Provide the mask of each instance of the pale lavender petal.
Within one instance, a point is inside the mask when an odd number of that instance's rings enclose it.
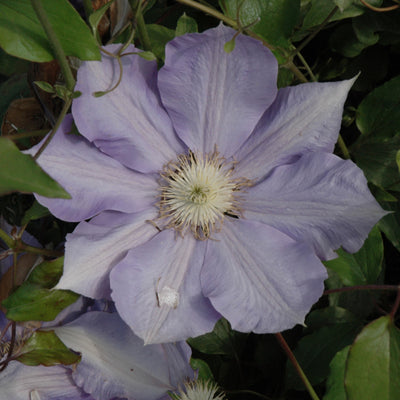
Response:
[[[81,222],[72,234],[67,235],[65,249],[64,273],[56,287],[58,289],[68,289],[91,298],[109,298],[110,294],[109,275],[110,270],[126,255],[127,251],[145,242],[155,235],[159,231],[150,223],[145,221],[156,218],[156,211],[150,209],[137,214],[103,213],[89,222]]]
[[[27,366],[16,361],[11,361],[5,370],[0,373],[0,400],[94,400],[91,396],[85,393],[79,388],[75,384],[71,377],[71,371],[61,366],[43,367],[45,366]]]
[[[237,173],[250,179],[260,180],[270,172],[275,166],[292,162],[304,153],[317,151],[332,152],[340,130],[343,106],[354,79],[344,81],[324,83],[308,83],[279,90],[276,100],[266,112],[261,119],[255,130],[246,142],[235,155],[235,159],[239,162],[237,166]]]
[[[197,336],[212,330],[215,323],[220,316],[201,292],[199,274],[203,262],[205,243],[194,239],[191,235],[187,235],[183,238],[179,236],[172,230],[165,230],[143,245],[132,250],[126,256],[112,271],[110,277],[112,293],[112,297],[121,316],[137,335],[144,339],[145,343],[160,343],[186,339],[191,336]]]
[[[263,113],[273,101],[276,95],[277,62],[271,52],[258,41],[240,34],[236,39],[235,49],[230,53],[224,52],[224,44],[233,38],[236,32],[230,28],[220,25],[201,34],[191,34],[180,36],[167,44],[165,64],[158,74],[158,83],[162,100],[172,120],[179,137],[193,150],[209,152],[214,150],[215,144],[224,156],[231,156],[248,137]]]
[[[361,247],[369,232],[376,222],[387,213],[381,208],[369,191],[363,172],[352,161],[345,161],[334,155],[323,153],[310,153],[305,155],[293,164],[276,168],[270,176],[258,185],[249,189],[243,207],[245,211],[244,216],[248,219],[260,221],[272,226],[288,235],[296,240],[305,242],[312,246],[319,257],[323,259],[330,259],[337,256],[334,250],[341,246],[349,252],[355,252]]]
[[[125,165],[141,172],[158,171],[167,162],[175,158],[177,153],[182,153],[182,148],[175,134],[170,120],[160,101],[158,90],[156,86],[157,66],[156,61],[147,61],[136,54],[126,55],[121,58],[123,68],[122,79],[118,87],[105,95],[100,97],[93,96],[93,92],[110,90],[120,77],[120,72],[117,60],[102,53],[102,61],[90,61],[84,62],[78,71],[77,84],[74,90],[79,91],[83,94],[73,101],[72,112],[79,131],[88,139],[93,142],[103,151]],[[116,53],[122,45],[111,45],[104,47],[108,52]],[[131,44],[123,53],[138,52]]]
[[[119,397],[131,400],[156,400],[163,396],[167,391],[176,389],[175,383],[171,382],[170,372],[176,368],[180,371],[174,371],[174,379],[180,378],[179,385],[186,378],[190,378],[194,375],[188,363],[187,350],[182,349],[189,346],[185,343],[162,345],[153,345],[145,346],[142,340],[138,338],[120,318],[118,314],[114,314],[94,311],[85,314],[71,323],[61,327],[55,328],[55,332],[68,347],[82,354],[82,359],[73,372],[73,378],[78,385],[97,399],[110,399],[114,397]],[[178,362],[173,366],[169,364]]]
[[[213,305],[231,324],[233,329],[244,332],[267,333],[280,332],[304,321],[304,317],[322,294],[327,273],[322,264],[307,245],[295,241],[278,231],[261,223],[242,220],[224,222],[224,228],[217,237],[217,241],[208,241],[204,265],[200,275],[204,295],[208,297]]]
[[[38,201],[45,206],[57,217],[67,221],[80,221],[91,217],[104,210],[115,210],[125,212],[136,212],[148,207],[154,202],[157,185],[156,179],[150,175],[141,174],[127,168],[98,150],[98,149],[83,138],[73,134],[69,134],[72,122],[72,116],[68,115],[64,120],[60,128],[48,146],[38,159],[39,165],[51,176],[65,188],[72,198],[68,199],[53,199],[37,196]],[[28,154],[35,154],[41,143],[29,150]]]

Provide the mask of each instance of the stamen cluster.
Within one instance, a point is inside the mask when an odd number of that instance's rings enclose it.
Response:
[[[173,228],[183,236],[189,229],[197,240],[207,240],[214,231],[219,231],[226,216],[237,218],[241,217],[240,200],[240,192],[242,188],[251,185],[251,181],[245,178],[234,178],[234,162],[227,162],[215,149],[214,152],[205,154],[196,154],[191,151],[178,157],[176,161],[168,163],[161,172],[161,197],[158,203],[160,212],[159,219],[166,220],[165,228]]]
[[[184,389],[179,392],[176,396],[179,400],[225,400],[226,398],[224,394],[220,392],[217,384],[207,381],[203,381],[200,380],[196,381],[191,381],[184,384]]]

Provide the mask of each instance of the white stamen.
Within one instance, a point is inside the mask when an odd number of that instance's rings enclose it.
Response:
[[[158,297],[159,305],[160,307],[165,304],[167,306],[171,308],[176,309],[179,303],[179,294],[176,290],[171,288],[168,286],[164,286],[161,291],[157,293]]]
[[[184,384],[184,388],[179,391],[176,395],[181,400],[225,400],[226,398],[224,394],[219,391],[217,384],[211,382],[198,380],[199,381],[194,381],[188,382]]]
[[[173,228],[182,235],[190,230],[196,239],[204,240],[209,238],[212,232],[219,230],[226,215],[237,218],[241,215],[239,202],[240,198],[239,193],[242,188],[251,185],[251,181],[245,178],[237,178],[233,177],[234,167],[234,162],[228,162],[215,151],[209,154],[195,154],[191,151],[186,155],[180,155],[177,161],[168,163],[164,168],[161,174],[162,179],[161,186],[161,198],[158,204],[160,209],[160,219],[167,219],[165,228]]]

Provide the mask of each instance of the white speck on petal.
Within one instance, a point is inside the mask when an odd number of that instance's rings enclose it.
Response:
[[[171,308],[176,309],[179,303],[179,294],[176,290],[171,288],[168,286],[164,286],[161,291],[157,293],[158,295],[159,306],[165,305]]]

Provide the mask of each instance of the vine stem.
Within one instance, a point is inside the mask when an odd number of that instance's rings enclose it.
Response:
[[[50,142],[60,126],[69,109],[69,108],[72,103],[72,101],[69,97],[65,102],[60,114],[51,132],[47,137],[42,145],[34,156],[33,155],[34,160],[37,160],[38,158],[42,153]]]
[[[400,285],[398,288],[396,299],[391,311],[390,314],[391,319],[393,320],[399,308],[400,304]]]
[[[400,5],[397,4],[395,5],[382,8],[375,7],[369,4],[364,0],[360,0],[361,3],[368,8],[376,12],[386,12],[395,10],[399,8],[400,6]]]
[[[350,153],[341,135],[339,134],[338,138],[337,143],[342,153],[344,159],[350,159]]]
[[[38,248],[28,245],[23,242],[19,240],[15,240],[6,233],[5,231],[0,228],[0,239],[4,241],[7,246],[15,253],[26,252],[51,257],[60,257],[63,253],[59,251],[46,249]]]
[[[135,17],[137,25],[138,35],[144,50],[147,51],[151,51],[152,47],[149,35],[148,34],[145,23],[142,11],[142,4],[139,0],[139,3],[136,9],[136,10],[137,11],[133,10],[135,13]]]
[[[53,250],[38,248],[28,245],[24,244],[26,243],[21,243],[17,250],[20,252],[27,252],[40,255],[51,257],[59,257],[63,255],[63,252],[55,250]]]
[[[0,239],[4,241],[7,246],[7,247],[12,248],[14,245],[14,239],[11,238],[5,231],[0,228]]]
[[[328,295],[333,293],[337,293],[350,291],[359,290],[373,290],[394,291],[400,291],[400,285],[382,285],[370,284],[368,285],[360,285],[345,287],[334,289],[329,289],[324,291],[323,295]]]
[[[72,72],[65,54],[60,42],[51,25],[48,19],[44,8],[40,0],[31,0],[31,4],[45,32],[56,57],[60,65],[61,70],[65,79],[67,88],[71,91],[73,91],[75,85],[75,81]]]
[[[304,384],[312,399],[315,400],[320,400],[304,372],[287,343],[283,337],[281,333],[276,333],[275,335],[279,343],[297,372],[300,378]]]

